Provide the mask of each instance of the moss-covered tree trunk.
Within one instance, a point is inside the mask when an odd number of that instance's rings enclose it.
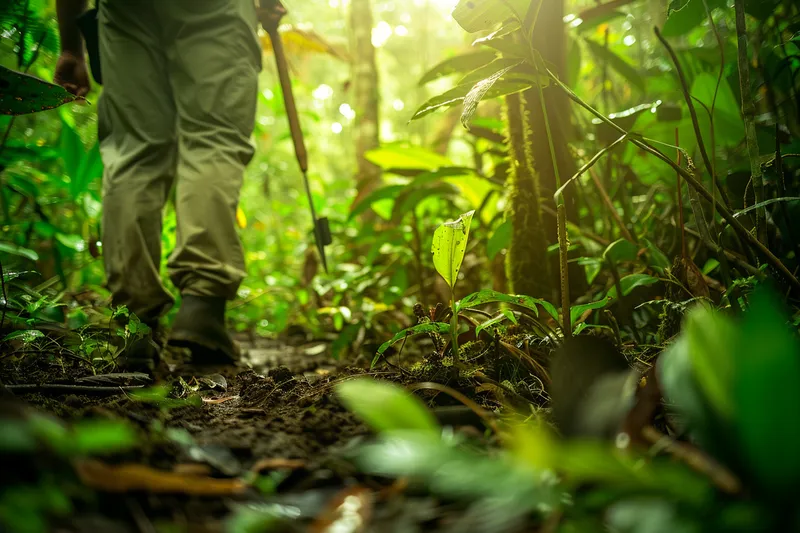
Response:
[[[356,115],[354,129],[354,138],[356,150],[357,165],[356,186],[359,199],[373,190],[380,181],[380,169],[363,156],[368,151],[379,146],[379,82],[375,58],[375,49],[372,43],[372,35],[373,21],[371,0],[351,0],[350,7],[351,51],[351,77],[354,94],[353,98]]]
[[[532,45],[552,67],[561,80],[567,80],[567,36],[563,22],[563,0],[547,0],[542,5],[533,35]],[[557,189],[556,174],[548,141],[544,115],[539,91],[535,89],[526,93],[532,136],[531,150],[539,181],[542,204],[556,212],[556,206],[553,196]],[[577,168],[569,150],[568,141],[574,138],[570,114],[570,102],[564,93],[552,84],[541,92],[543,92],[559,173],[562,183],[574,174]],[[583,294],[586,290],[585,277],[582,267],[576,263],[570,263],[570,292],[573,298]],[[564,192],[567,219],[571,222],[578,223],[577,195],[578,191],[573,183]],[[547,243],[557,243],[558,231],[556,217],[546,215],[543,219]],[[549,258],[551,271],[558,272],[559,265],[557,253]]]
[[[512,225],[511,242],[507,256],[507,279],[510,292],[551,299],[553,291],[547,254],[547,241],[541,208],[542,198],[532,152],[533,140],[530,125],[529,101],[532,91],[505,96],[504,112],[507,128],[507,142],[509,149],[510,164],[509,175],[509,207],[506,215]]]

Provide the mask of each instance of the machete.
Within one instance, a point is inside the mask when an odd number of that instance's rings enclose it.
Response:
[[[310,188],[308,177],[308,158],[303,135],[300,125],[285,54],[280,34],[278,30],[280,19],[288,12],[279,0],[262,0],[259,9],[259,17],[262,26],[269,36],[271,40],[288,120],[297,161],[302,173],[314,228],[315,242],[320,255],[322,264],[326,274],[328,269],[325,251],[325,246],[330,245],[332,240],[327,217],[317,217]]]

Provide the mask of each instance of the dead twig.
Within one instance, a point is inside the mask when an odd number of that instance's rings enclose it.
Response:
[[[475,402],[460,392],[448,386],[433,382],[421,382],[408,387],[411,392],[422,389],[429,390],[435,390],[446,394],[456,399],[469,408],[479,416],[495,434],[499,435],[499,430],[494,419],[490,413]]]
[[[144,388],[144,385],[121,386],[92,386],[68,384],[45,383],[39,384],[13,384],[4,386],[11,392],[21,391],[25,392],[50,390],[59,391],[66,393],[99,393],[106,394],[123,393],[127,391]]]
[[[700,450],[685,443],[677,441],[661,433],[652,426],[646,426],[642,429],[641,436],[652,445],[661,447],[664,451],[685,463],[694,470],[707,476],[716,487],[727,494],[739,494],[742,489],[741,481],[730,471]]]

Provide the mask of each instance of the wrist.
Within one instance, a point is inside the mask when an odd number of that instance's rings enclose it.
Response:
[[[84,54],[82,47],[75,48],[71,47],[66,47],[62,46],[60,54],[62,58],[67,58],[78,61],[85,61]]]

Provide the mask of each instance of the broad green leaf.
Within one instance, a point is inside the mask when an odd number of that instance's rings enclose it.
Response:
[[[614,70],[640,91],[645,93],[646,89],[644,79],[639,73],[635,67],[609,49],[590,39],[583,40],[587,44],[591,51],[600,62],[605,62]]]
[[[520,467],[520,463],[504,453],[490,455],[482,454],[447,443],[441,439],[432,439],[424,432],[404,431],[381,436],[374,442],[359,448],[354,459],[365,472],[381,476],[406,477],[422,481],[431,492],[449,499],[456,499],[474,503],[476,499],[489,499],[489,503],[481,507],[479,520],[489,520],[493,523],[505,523],[515,513],[527,514],[541,507],[549,509],[558,505],[561,493],[554,484],[546,481],[542,472]],[[488,517],[489,512],[499,512],[501,516],[492,518]]]
[[[714,93],[717,82],[717,74],[701,73],[695,77],[691,87],[691,95],[704,105],[699,105],[695,102],[698,118],[703,126],[708,131],[707,146],[710,141],[710,124],[708,118],[713,101],[714,104],[714,120],[715,142],[722,145],[731,146],[738,145],[745,136],[744,123],[740,113],[740,105],[729,84],[725,77],[721,80],[715,102]]]
[[[464,106],[461,117],[461,124],[469,131],[469,122],[476,111],[479,103],[486,95],[495,83],[505,74],[516,65],[511,65],[505,67],[486,78],[476,83],[464,98]]]
[[[60,243],[66,247],[79,252],[86,249],[85,242],[80,235],[72,234],[66,234],[58,232],[55,235],[56,240]]]
[[[472,218],[474,211],[470,211],[461,215],[456,221],[442,223],[434,233],[432,246],[433,262],[437,271],[444,279],[452,290],[456,283],[465,252]]]
[[[638,260],[638,247],[625,239],[619,239],[619,240],[612,242],[603,253],[605,259],[612,262],[615,265],[623,261],[629,261],[634,262]]]
[[[584,313],[589,310],[596,310],[607,306],[612,300],[608,296],[602,300],[585,304],[571,306],[570,311],[570,327],[574,326],[577,319]]]
[[[8,184],[14,187],[20,194],[25,195],[29,198],[34,199],[38,198],[42,194],[37,184],[38,177],[27,169],[21,173],[17,173],[16,170],[6,171],[8,178]],[[57,184],[61,181],[61,177],[55,177],[48,174],[44,174],[47,184]]]
[[[447,183],[443,183],[435,185],[422,187],[414,189],[409,189],[397,198],[394,204],[391,215],[391,220],[396,223],[400,223],[406,214],[411,212],[422,204],[426,200],[441,200],[456,196],[459,193],[457,188]]]
[[[27,344],[32,342],[37,339],[45,337],[44,335],[40,330],[34,329],[27,330],[20,330],[10,333],[3,338],[3,341],[5,341],[17,339],[22,340],[23,343]]]
[[[494,60],[496,56],[496,52],[489,50],[478,50],[448,58],[438,64],[423,75],[419,82],[420,86],[424,85],[442,77],[457,74],[467,73],[480,68]]]
[[[720,264],[718,260],[714,258],[709,258],[706,262],[701,270],[704,275],[710,275]]]
[[[74,453],[81,455],[94,455],[115,453],[133,448],[138,442],[136,433],[130,425],[121,421],[99,419],[78,421],[72,428],[73,434],[72,440],[74,447]]]
[[[716,416],[701,389],[694,374],[691,358],[691,350],[688,336],[684,330],[672,344],[661,354],[657,360],[658,381],[664,393],[664,399],[667,406],[677,417],[681,428],[685,428],[709,451],[715,448],[715,436],[718,440],[722,435],[718,432],[713,430],[716,426],[714,422]]]
[[[704,0],[672,0],[669,7],[668,13],[668,17],[661,32],[664,37],[675,37],[684,35],[702,23],[707,19],[707,14],[705,9]],[[710,10],[719,7],[725,7],[725,0],[707,0],[708,6]]]
[[[13,243],[9,242],[0,241],[0,253],[7,253],[13,255],[24,257],[32,261],[38,261],[39,257],[37,253],[33,250],[19,246]]]
[[[0,66],[0,115],[23,115],[56,108],[64,104],[79,99],[59,86],[35,77]]]
[[[767,490],[772,498],[790,499],[800,477],[800,389],[797,384],[797,377],[800,373],[800,350],[796,330],[788,327],[789,314],[782,307],[779,295],[760,285],[750,297],[750,306],[739,329],[738,342],[732,345],[733,353],[724,354],[732,359],[735,367],[733,371],[734,384],[732,392],[739,439],[747,467],[762,489]]]
[[[512,231],[512,225],[510,219],[506,219],[499,225],[496,228],[488,240],[487,245],[487,254],[489,259],[493,260],[500,251],[509,247],[510,246]]]
[[[66,174],[70,179],[70,190],[72,190],[72,182],[79,179],[78,175],[82,160],[85,156],[85,149],[83,144],[74,127],[62,118],[61,131],[59,139],[59,149],[60,155],[64,164],[64,170]]]
[[[584,266],[587,283],[591,285],[595,280],[601,271],[605,263],[600,257],[580,257],[577,261],[578,265]]]
[[[608,511],[608,521],[613,531],[624,533],[702,533],[702,529],[698,523],[683,515],[675,503],[661,498],[650,497],[631,500],[623,500],[613,504]]]
[[[663,274],[665,268],[666,269],[672,265],[666,255],[653,243],[647,239],[642,239],[642,243],[646,246],[648,261],[648,265]]]
[[[441,322],[434,322],[419,324],[405,329],[395,334],[393,338],[383,343],[378,349],[371,366],[375,365],[388,348],[397,342],[413,336],[425,333],[448,334],[450,331],[450,324]]]
[[[458,24],[466,31],[470,33],[493,29],[499,24],[513,18],[521,21],[525,19],[531,0],[461,0],[453,10],[452,15]]]
[[[406,185],[388,185],[375,190],[353,205],[348,216],[348,221],[353,219],[370,208],[373,203],[386,199],[393,199],[406,188]]]
[[[514,324],[518,324],[518,321],[516,317],[510,309],[503,309],[500,314],[480,324],[476,327],[475,332],[476,336],[480,334],[486,328],[494,326],[506,320],[510,321]]]
[[[524,295],[510,295],[491,290],[481,290],[465,297],[455,304],[458,311],[489,303],[501,302],[516,305],[533,311],[536,316],[538,316],[538,306],[544,308],[547,313],[558,322],[558,313],[554,305],[544,300]]]
[[[694,473],[687,467],[678,466],[672,461],[648,461],[646,466],[636,454],[620,453],[603,441],[585,440],[558,440],[548,428],[539,423],[517,425],[513,430],[512,446],[519,463],[535,471],[543,469],[563,473],[573,483],[600,484],[604,487],[627,490],[633,493],[637,491],[655,492],[663,494],[682,502],[690,502],[695,505],[705,502],[711,494],[709,483],[704,477]]]
[[[185,399],[173,398],[169,396],[172,389],[172,385],[156,385],[143,389],[137,389],[129,393],[129,397],[133,400],[145,403],[151,403],[156,405],[160,408],[166,410],[185,407],[198,407],[202,406],[202,398],[198,395],[192,395]]]
[[[627,296],[635,289],[639,287],[651,285],[660,282],[659,278],[658,278],[645,274],[638,273],[640,274],[631,274],[620,279],[620,285],[623,292],[623,296]],[[618,298],[617,290],[616,286],[612,286],[608,293],[608,297],[614,299]]]
[[[13,163],[19,161],[31,162],[50,161],[58,157],[58,152],[48,145],[29,144],[21,141],[8,140],[2,152],[0,152],[0,164],[8,167]]]
[[[95,143],[91,149],[82,157],[76,175],[72,176],[72,180],[70,184],[70,189],[73,199],[78,199],[83,193],[87,192],[89,187],[93,182],[102,178],[104,168],[99,147],[99,143]]]
[[[524,59],[518,58],[510,58],[500,57],[486,65],[469,73],[458,81],[458,85],[469,84],[476,84],[491,77],[504,69],[508,72],[509,70],[522,64]]]
[[[443,94],[433,97],[423,104],[415,113],[410,120],[416,120],[425,116],[441,108],[451,107],[464,101],[465,97],[473,88],[474,84],[461,84]],[[522,91],[530,87],[530,82],[517,80],[500,80],[493,84],[492,86],[484,96],[484,99],[493,98],[510,94]]]
[[[0,453],[7,454],[32,454],[36,452],[39,445],[29,426],[24,419],[11,419],[4,417],[2,422],[3,424],[3,430],[0,434]]]
[[[24,270],[20,271],[12,270],[4,270],[2,278],[6,283],[13,280],[20,278],[28,274],[39,274],[35,271],[31,270]]]
[[[441,167],[452,167],[453,163],[450,159],[435,152],[424,148],[402,143],[385,144],[378,148],[366,152],[365,157],[371,162],[384,169],[412,169],[435,170]]]
[[[336,391],[343,404],[357,415],[379,433],[407,430],[414,430],[435,439],[439,437],[441,429],[433,415],[419,399],[399,385],[370,378],[358,378],[341,383],[336,386]]]
[[[735,415],[735,410],[733,384],[736,372],[734,354],[734,350],[737,344],[737,329],[730,319],[721,313],[703,305],[692,309],[687,316],[684,328],[689,350],[693,374],[703,394],[709,401],[715,412],[725,420],[731,420]]]

